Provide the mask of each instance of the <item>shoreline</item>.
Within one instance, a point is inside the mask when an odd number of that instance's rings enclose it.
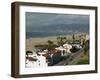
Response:
[[[38,44],[46,44],[48,40],[50,40],[54,42],[55,44],[57,41],[57,37],[61,37],[59,36],[64,37],[66,37],[68,41],[69,40],[72,40],[72,35],[68,34],[69,35],[63,35],[55,36],[41,37],[37,37],[33,38],[35,37],[27,39],[26,40],[26,51],[29,50],[35,50],[34,46]],[[78,33],[80,34],[75,34],[76,39],[79,39],[79,35],[84,34],[82,33]],[[88,34],[86,33],[86,35],[90,35]]]

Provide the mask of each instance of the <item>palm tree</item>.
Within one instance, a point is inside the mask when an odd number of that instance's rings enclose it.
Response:
[[[47,40],[48,44],[51,44],[49,45],[54,44],[53,41],[49,40],[48,40],[48,42]]]
[[[47,47],[49,51],[55,49],[55,45],[53,41],[49,40],[46,42],[48,43],[48,47]]]
[[[75,39],[75,34],[73,34],[72,36],[72,40],[74,43]]]
[[[64,37],[63,38],[63,42],[66,42],[66,39],[68,38]]]
[[[58,46],[62,46],[66,41],[66,37],[57,37],[57,40]]]

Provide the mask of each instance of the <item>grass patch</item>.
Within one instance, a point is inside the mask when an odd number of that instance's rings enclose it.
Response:
[[[81,59],[81,60],[76,63],[79,64],[89,64],[89,60],[85,59],[86,60]]]

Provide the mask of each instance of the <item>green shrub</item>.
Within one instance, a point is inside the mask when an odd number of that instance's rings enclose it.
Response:
[[[85,59],[86,60],[81,60],[76,63],[78,64],[89,64],[89,60]]]

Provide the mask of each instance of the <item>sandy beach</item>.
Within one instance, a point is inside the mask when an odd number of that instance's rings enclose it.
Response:
[[[40,44],[46,44],[48,40],[50,40],[54,42],[55,44],[57,41],[57,37],[58,37],[60,36],[52,36],[48,37],[44,37],[32,38],[26,39],[26,50],[34,50],[35,49],[34,46]],[[61,37],[66,37],[67,40],[71,40],[72,39],[72,35],[62,35]],[[75,34],[76,39],[79,39],[79,35],[81,34]]]
[[[55,44],[57,41],[57,37],[59,36],[49,36],[51,37],[46,37],[34,38],[30,38],[26,40],[26,50],[34,50],[34,46],[38,44],[46,44],[48,40],[50,40],[54,42]],[[66,37],[67,39],[71,39],[73,37],[70,35],[63,35],[62,38],[63,36]]]

